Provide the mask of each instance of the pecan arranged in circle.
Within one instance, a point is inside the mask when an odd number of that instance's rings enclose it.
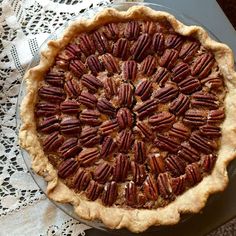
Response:
[[[107,99],[110,99],[117,94],[118,90],[116,82],[113,78],[108,77],[104,82],[104,85],[105,95]]]
[[[119,151],[123,153],[127,153],[130,148],[131,145],[133,141],[134,137],[131,131],[127,130],[123,130],[119,133],[118,140]]]
[[[96,167],[95,171],[94,172],[94,178],[97,182],[101,183],[105,183],[108,179],[112,173],[113,168],[112,167],[112,166],[105,162]]]
[[[207,119],[208,117],[208,123],[212,124],[222,122],[222,121],[225,117],[225,115],[224,110],[220,109],[216,109],[218,110],[213,110],[209,111],[208,115]]]
[[[102,194],[102,197],[101,198],[104,205],[111,206],[116,200],[118,193],[117,183],[114,181],[113,181],[106,183],[106,185],[104,186],[104,190]]]
[[[86,61],[88,66],[92,73],[92,74],[96,76],[98,73],[104,70],[104,68],[97,56],[98,55],[90,55],[87,59]]]
[[[65,98],[65,93],[63,89],[58,87],[48,86],[42,86],[38,91],[38,95],[43,99],[44,99],[53,103],[58,103],[64,100]]]
[[[53,86],[59,87],[63,87],[64,81],[64,73],[56,72],[51,72],[50,70],[50,72],[46,74],[45,79],[45,81],[49,84]]]
[[[172,138],[159,134],[158,133],[157,137],[154,142],[156,146],[162,150],[168,151],[172,153],[176,153],[179,147],[179,142],[178,142]]]
[[[134,162],[131,162],[131,169],[133,177],[134,184],[135,182],[137,185],[141,185],[145,179],[146,178],[146,174],[145,170],[144,165],[140,165]]]
[[[170,72],[165,68],[163,67],[158,67],[157,71],[156,72],[153,76],[152,79],[153,77],[153,81],[158,83],[160,87],[164,87],[164,86],[167,81],[171,76]]]
[[[156,24],[154,22],[150,21],[147,21],[143,23],[142,26],[142,32],[145,33],[151,34],[151,35],[155,33],[157,29]]]
[[[89,108],[93,108],[95,107],[97,102],[97,98],[92,94],[88,92],[82,91],[79,97],[79,99],[80,103],[84,105]]]
[[[133,99],[133,93],[131,85],[129,83],[125,83],[120,86],[118,94],[119,102],[121,106],[125,106],[130,107],[132,105]]]
[[[128,57],[130,53],[129,50],[129,43],[127,39],[121,38],[113,45],[113,49],[112,52],[114,56],[120,58],[124,60]]]
[[[106,136],[103,141],[101,148],[101,156],[102,158],[106,158],[113,152],[117,145],[115,141],[114,141],[112,137],[108,136]]]
[[[82,124],[85,124],[93,126],[97,126],[101,124],[102,122],[100,118],[101,113],[95,110],[90,110],[86,109],[81,112],[79,117]]]
[[[57,132],[54,132],[47,136],[43,141],[43,143],[44,151],[48,152],[49,151],[55,151],[60,147],[64,140],[64,137],[59,134],[59,132],[55,131]]]
[[[188,96],[182,94],[178,94],[180,95],[174,100],[173,101],[170,105],[169,110],[176,115],[181,115],[185,113],[188,109],[190,104],[190,100]]]
[[[183,42],[183,38],[180,36],[176,34],[169,34],[165,39],[165,44],[167,48],[173,48],[177,49],[181,46]]]
[[[103,55],[102,54],[101,58],[103,62],[104,66],[106,69],[108,73],[108,75],[112,75],[116,73],[120,73],[120,69],[118,64],[116,60],[111,54],[107,53]]]
[[[187,143],[182,143],[181,146],[180,151],[179,149],[178,155],[187,162],[190,163],[198,161],[200,158],[200,156],[197,150],[195,149]]]
[[[136,140],[134,144],[134,158],[135,162],[140,163],[140,164],[144,163],[147,157],[147,152],[146,147],[144,142]]]
[[[79,85],[75,80],[71,79],[72,80],[67,80],[64,86],[64,88],[69,98],[77,98],[79,95],[81,90],[80,89]]]
[[[178,56],[178,51],[174,49],[166,49],[161,57],[159,61],[159,65],[162,67],[165,67],[169,69],[173,68],[175,66]]]
[[[60,123],[60,119],[56,116],[50,116],[52,117],[47,117],[43,119],[43,121],[39,123],[38,127],[41,132],[48,133],[59,130],[60,126],[59,121]]]
[[[107,38],[110,39],[117,39],[117,38],[119,34],[119,30],[117,24],[114,23],[110,23],[105,26],[104,27],[104,31],[103,31]]]
[[[81,166],[89,166],[93,164],[100,157],[100,153],[98,149],[96,148],[86,148],[88,149],[83,149],[80,153],[77,158]]]
[[[158,196],[158,189],[156,180],[151,175],[147,177],[143,184],[144,192],[145,196],[149,199],[152,200],[156,200]]]
[[[216,159],[217,158],[216,155],[212,154],[208,154],[210,155],[204,155],[202,159],[202,167],[204,171],[209,172],[213,169],[214,165],[215,165]]]
[[[95,53],[95,45],[90,35],[86,34],[84,34],[79,37],[79,47],[82,52],[87,56],[88,56]]]
[[[94,201],[98,198],[101,193],[103,189],[103,186],[102,185],[98,183],[93,180],[91,180],[87,188],[85,193],[87,198],[93,201]]]
[[[89,127],[85,127],[84,129],[83,127],[80,137],[80,141],[83,146],[88,147],[92,147],[94,145],[98,144],[100,141],[100,135],[96,132],[98,132],[98,129],[97,128]]]
[[[96,48],[99,53],[99,54],[103,54],[110,51],[109,43],[104,33],[103,32],[95,31],[93,34],[94,43]]]
[[[203,92],[197,92],[193,94],[192,93],[192,97],[191,102],[192,106],[197,107],[208,107],[210,109],[217,109],[219,106],[219,102],[216,97],[215,95],[209,93]]]
[[[160,89],[155,92],[154,96],[159,102],[164,103],[165,103],[172,100],[177,96],[179,92],[178,93],[178,88],[173,85],[169,85],[165,87]]]
[[[190,129],[183,124],[184,123],[177,122],[177,124],[176,122],[170,130],[169,133],[170,136],[173,136],[182,140],[183,140],[187,139],[190,135]]]
[[[89,173],[84,170],[85,169],[79,168],[75,174],[74,180],[73,181],[74,187],[80,191],[85,190],[89,183],[91,179],[91,177],[90,173]]]
[[[101,81],[91,74],[86,74],[82,76],[81,82],[83,86],[87,87],[88,90],[94,93],[101,87],[103,86],[103,83]]]
[[[137,188],[134,182],[132,181],[131,181],[127,183],[125,187],[125,192],[126,204],[130,206],[135,206],[137,203]]]
[[[102,98],[98,100],[97,105],[98,110],[102,113],[110,116],[114,116],[116,112],[116,111],[113,105],[105,98]]]
[[[102,123],[100,127],[101,132],[104,136],[105,135],[109,134],[117,130],[119,126],[118,122],[116,121],[118,120],[112,119],[114,120],[109,120]]]
[[[85,66],[80,60],[76,59],[74,60],[72,60],[69,65],[70,70],[73,72],[74,72],[74,74],[80,78],[86,71],[86,67]]]
[[[126,80],[130,80],[134,81],[136,77],[137,71],[137,64],[136,62],[132,60],[127,60],[129,61],[125,61],[123,65],[123,71],[124,77]]]
[[[151,76],[155,71],[157,65],[156,58],[150,55],[148,56],[142,61],[140,69],[142,73],[143,74],[149,76]]]
[[[124,35],[127,39],[132,40],[134,40],[138,38],[140,31],[140,27],[138,22],[136,21],[131,21],[127,23],[124,31]]]
[[[191,71],[187,63],[179,62],[181,63],[179,63],[172,69],[173,75],[172,81],[177,82],[177,83],[184,79],[185,77],[189,75]]]
[[[201,85],[200,81],[196,78],[192,76],[189,76],[187,77],[178,83],[179,88],[182,93],[187,94],[191,94],[191,93],[196,91],[200,89],[201,89]]]
[[[196,52],[198,51],[199,47],[199,43],[192,41],[186,41],[188,42],[184,43],[180,51],[179,56],[179,57],[183,59],[183,61],[187,62],[191,60]]]
[[[133,129],[136,130],[140,134],[142,138],[151,139],[153,139],[154,135],[153,137],[153,133],[151,129],[148,125],[143,122],[139,122],[135,125],[137,126]]]
[[[221,135],[221,128],[219,127],[208,124],[205,125],[200,127],[199,128],[199,129],[202,135],[212,137],[220,137]]]
[[[35,112],[37,115],[38,116],[51,116],[56,115],[59,109],[59,106],[56,104],[45,102],[40,102],[36,104],[36,108]]]
[[[153,130],[164,130],[168,129],[172,126],[175,121],[175,116],[172,114],[168,112],[164,111],[164,112],[159,113],[155,115],[150,116],[148,120],[149,124],[151,125]]]
[[[71,158],[70,159],[66,159],[66,160],[61,162],[58,168],[58,176],[62,178],[66,178],[74,173],[78,167],[78,163],[75,159]]]
[[[153,99],[150,99],[140,104],[138,104],[134,107],[134,111],[137,112],[138,117],[141,119],[142,119],[147,116],[155,110],[156,110],[156,109],[158,105],[158,101],[157,101]]]
[[[179,195],[184,192],[184,191],[186,187],[186,178],[183,176],[179,176],[181,177],[173,178],[172,179],[171,184],[172,190],[175,195]]]
[[[123,128],[130,127],[131,127],[133,123],[133,116],[131,112],[128,108],[120,108],[118,112],[117,113],[116,117],[117,119],[117,123],[119,124],[120,128],[125,129]]]
[[[60,148],[58,150],[61,155],[64,159],[75,156],[78,152],[79,153],[82,149],[78,143],[78,139],[73,137],[68,139],[60,146]]]
[[[81,129],[81,125],[79,120],[76,118],[67,118],[63,120],[62,120],[60,124],[60,129],[63,134],[67,134],[68,135],[72,134],[76,134],[80,133]]]
[[[175,176],[179,176],[185,173],[186,162],[185,162],[179,157],[175,155],[171,155],[165,159],[166,168]]]
[[[191,186],[201,181],[202,178],[200,169],[198,164],[197,163],[193,163],[189,165],[188,165],[185,170],[186,174],[186,178],[189,183]]]
[[[166,172],[164,173],[162,173],[158,175],[157,182],[160,195],[165,199],[167,199],[171,197],[172,196],[172,192],[171,181],[169,174]]]
[[[149,163],[151,170],[154,175],[157,175],[163,172],[165,172],[165,167],[164,162],[162,157],[158,155],[153,155],[149,157]]]
[[[190,109],[186,111],[184,117],[183,122],[187,124],[187,125],[200,126],[205,124],[206,123],[207,113],[206,111],[202,110],[192,109]]]
[[[165,43],[164,39],[164,35],[161,33],[156,33],[153,35],[152,44],[152,48],[158,55],[162,55],[162,54],[164,51],[164,46],[165,48],[164,41]]]
[[[63,113],[70,114],[75,114],[79,112],[80,110],[80,105],[77,101],[73,100],[65,100],[67,101],[63,101],[60,105],[60,108]]]
[[[137,86],[135,91],[135,95],[136,95],[140,96],[143,101],[147,100],[151,95],[152,91],[152,82],[148,80],[144,80],[140,82]]]
[[[122,181],[120,182],[125,181],[126,177],[127,177],[130,166],[130,164],[128,156],[125,155],[120,153],[116,158],[115,164],[113,172],[113,180],[117,182]]]

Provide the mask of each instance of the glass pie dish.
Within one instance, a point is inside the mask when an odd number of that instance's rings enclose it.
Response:
[[[81,219],[76,215],[74,213],[72,206],[58,204],[56,203],[57,206],[64,211],[69,215],[76,219],[93,227],[100,229],[106,229],[106,228],[103,224],[98,221],[89,222]],[[183,15],[177,13],[173,10],[163,6],[152,4],[144,4],[156,10],[159,10],[166,11],[174,15],[180,20],[184,23],[188,25],[194,25],[199,24],[190,18]],[[68,23],[66,23],[63,27],[59,29],[49,37],[41,47],[40,50],[43,50],[46,46],[47,48],[47,43],[49,39],[56,39],[60,36],[66,27]],[[80,16],[75,18],[74,20],[77,20],[81,18],[90,19],[94,14],[98,13],[101,9],[102,8],[94,8],[96,9],[91,9],[85,12],[81,15]],[[112,7],[117,9],[120,10],[126,10],[131,6],[136,5],[141,3],[125,3],[127,4],[121,3],[123,4],[112,5]],[[37,183],[41,189],[45,192],[46,187],[46,183],[40,178],[40,180],[37,178],[39,177],[32,173],[32,175]],[[18,104],[20,104],[23,97],[25,93],[25,89],[24,80],[23,83],[21,87],[21,91],[20,91]],[[39,61],[39,55],[37,54],[33,59],[28,69],[35,66]],[[28,167],[30,168],[30,160],[28,155],[25,151],[21,151]],[[182,220],[180,224],[181,224],[189,220],[190,216],[185,216],[187,217],[182,217]],[[149,230],[161,230],[161,227],[152,227],[154,228]],[[219,41],[216,37],[211,34],[212,37]],[[18,121],[18,116],[17,119]]]

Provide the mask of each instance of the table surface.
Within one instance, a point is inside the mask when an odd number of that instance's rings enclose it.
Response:
[[[224,192],[214,195],[208,200],[208,204],[201,213],[194,215],[186,221],[180,224],[173,226],[159,228],[155,233],[155,235],[168,236],[186,236],[184,235],[193,236],[198,236],[205,235],[236,216],[236,206],[235,202],[236,196],[236,191],[235,187],[236,179],[236,160],[230,164],[228,169],[230,173],[230,181],[228,187]],[[157,1],[153,0],[147,2],[162,4],[177,10],[177,11],[186,13],[195,20],[199,21],[200,24],[204,25],[209,29],[223,42],[229,45],[233,50],[236,59],[236,42],[235,44],[236,33],[234,29],[215,0],[174,0],[159,0]],[[118,233],[124,235],[134,235],[124,230],[122,231],[105,232],[94,229],[87,230],[87,236],[109,236]],[[154,232],[141,233],[144,236],[150,236],[154,234]]]

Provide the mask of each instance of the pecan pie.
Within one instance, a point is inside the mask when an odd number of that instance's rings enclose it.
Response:
[[[21,107],[22,124],[20,132],[20,145],[29,152],[33,159],[32,164],[34,170],[45,178],[48,183],[47,193],[50,198],[59,202],[68,202],[74,205],[75,211],[80,217],[91,220],[100,218],[109,228],[120,228],[125,227],[134,232],[142,232],[152,225],[162,225],[178,223],[181,213],[190,212],[199,212],[204,206],[210,194],[224,189],[228,181],[226,166],[235,156],[236,140],[235,136],[236,124],[235,118],[236,108],[235,104],[236,96],[235,88],[236,78],[232,53],[226,45],[213,41],[201,27],[193,26],[185,26],[168,13],[153,11],[149,7],[131,7],[127,12],[119,12],[114,9],[106,9],[91,20],[85,20],[72,23],[61,38],[48,43],[48,49],[42,53],[40,64],[29,70],[25,77],[27,84],[27,92]]]

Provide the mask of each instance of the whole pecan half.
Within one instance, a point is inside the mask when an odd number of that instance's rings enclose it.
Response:
[[[46,102],[40,102],[36,104],[36,107],[35,112],[37,116],[51,116],[56,115],[59,109],[59,106],[56,104],[54,104]]]
[[[109,76],[114,74],[116,73],[120,73],[120,68],[118,62],[116,60],[111,54],[107,53],[103,55],[102,54],[101,58],[104,66],[107,71]]]
[[[80,58],[81,56],[81,51],[78,45],[74,43],[69,43],[71,44],[67,45],[64,51],[67,56],[71,59],[76,58]]]
[[[102,98],[98,100],[97,105],[98,110],[102,113],[110,116],[114,116],[116,114],[116,110],[114,106],[105,98]]]
[[[173,136],[182,140],[186,140],[190,135],[190,129],[183,124],[184,123],[178,122],[177,123],[176,122],[170,130],[169,133],[170,136]]]
[[[221,128],[213,125],[207,124],[206,125],[199,127],[199,129],[201,133],[203,136],[216,137],[220,137],[221,135]]]
[[[143,22],[142,27],[142,31],[143,33],[147,33],[152,35],[156,32],[157,28],[155,23],[151,21],[145,21],[147,22]]]
[[[103,158],[107,158],[114,150],[117,146],[116,142],[115,142],[111,136],[106,136],[103,141],[102,145],[101,146],[101,157]]]
[[[104,187],[104,190],[102,194],[101,199],[104,205],[110,206],[115,202],[118,195],[118,190],[117,183],[115,181],[111,181],[111,182],[106,183]]]
[[[203,79],[201,79],[201,83],[205,85],[207,87],[211,89],[217,90],[222,88],[223,86],[223,78],[222,78],[219,76],[211,76],[207,77]]]
[[[141,185],[145,179],[146,178],[146,174],[144,165],[140,165],[134,162],[131,162],[131,170],[133,177],[134,184],[135,182],[137,185]]]
[[[118,24],[112,23],[108,23],[110,24],[105,25],[103,29],[105,30],[103,31],[107,38],[110,39],[117,39],[117,38],[119,34],[119,29],[117,25]]]
[[[159,64],[161,67],[165,67],[169,69],[172,69],[174,67],[178,57],[178,51],[174,49],[166,49],[161,57],[160,56]]]
[[[130,206],[135,206],[137,203],[137,188],[134,182],[133,181],[129,181],[125,186],[125,194],[126,204]]]
[[[191,103],[193,107],[206,107],[210,109],[217,109],[219,106],[219,101],[218,101],[216,96],[212,94],[205,92],[197,92],[193,94],[192,95]]]
[[[165,68],[163,67],[158,67],[156,72],[153,76],[153,78],[152,76],[153,81],[158,83],[160,87],[164,87],[164,86],[167,81],[171,76],[170,72]]]
[[[200,156],[197,150],[192,147],[187,143],[182,143],[181,146],[180,151],[179,149],[178,155],[187,162],[190,163],[198,161],[200,158]]]
[[[65,100],[67,101],[63,101],[60,105],[60,108],[63,113],[70,114],[75,114],[79,112],[80,110],[80,105],[77,101],[73,100]]]
[[[119,153],[117,157],[116,158],[115,164],[113,172],[113,180],[117,182],[121,181],[122,183],[125,180],[128,174],[128,172],[130,168],[130,164],[129,159],[126,155]]]
[[[133,57],[133,59],[137,61],[141,61],[144,57],[147,50],[150,46],[151,42],[151,37],[147,34],[144,34],[140,35],[136,42],[135,42],[131,48],[131,53]]]
[[[100,141],[100,135],[98,133],[98,129],[93,127],[84,127],[82,130],[80,137],[80,141],[83,146],[87,147],[91,147],[99,143]]]
[[[173,85],[169,85],[160,89],[155,92],[154,96],[159,102],[164,103],[168,102],[172,100],[176,97],[177,97],[177,96],[179,92],[177,87]]]
[[[138,22],[136,21],[129,21],[126,25],[124,32],[124,35],[127,39],[132,40],[133,40],[137,39],[140,33],[140,29],[141,30]]]
[[[146,179],[143,184],[144,193],[147,198],[151,200],[157,200],[158,194],[157,182],[156,181],[153,176],[149,175]]]
[[[64,88],[69,98],[77,98],[79,95],[81,91],[81,90],[78,83],[75,80],[71,79],[72,80],[67,80],[65,83]]]
[[[161,33],[156,33],[153,35],[152,42],[152,50],[158,54],[158,55],[162,55],[164,51],[165,46],[164,41],[165,43],[164,39],[164,35]]]
[[[92,73],[92,74],[96,76],[99,72],[103,71],[104,69],[103,65],[102,65],[97,56],[98,55],[89,55],[91,56],[87,57],[86,62],[89,68]]]
[[[79,153],[82,149],[78,143],[78,139],[73,137],[68,139],[62,144],[58,150],[59,154],[65,159],[70,158],[68,157],[72,157]]]
[[[191,72],[193,76],[197,75],[200,79],[206,77],[210,72],[215,61],[213,55],[210,53],[205,53],[197,57],[193,63],[191,68]]]
[[[140,163],[140,164],[144,163],[147,158],[146,146],[144,142],[142,141],[135,140],[134,145],[134,158],[135,162]]]
[[[141,137],[146,139],[150,139],[152,140],[154,136],[152,131],[150,127],[148,126],[149,125],[143,122],[138,122],[137,124],[136,122],[136,127],[133,129],[139,132],[138,133],[142,136]]]
[[[152,93],[152,82],[148,80],[144,80],[140,82],[137,86],[135,91],[135,95],[136,95],[140,96],[143,101],[147,100],[151,95]]]
[[[171,103],[169,108],[170,112],[174,113],[176,115],[181,115],[185,113],[188,109],[190,104],[190,100],[188,96],[184,95],[181,92],[178,97],[174,100]]]
[[[174,176],[179,176],[185,173],[186,162],[179,157],[175,155],[169,155],[165,160],[165,165],[167,170],[171,172]]]
[[[164,130],[168,129],[172,126],[175,121],[175,116],[172,114],[166,111],[164,111],[157,114],[150,116],[148,119],[149,124],[151,125],[153,130]]]
[[[204,153],[208,154],[210,153],[216,148],[213,141],[207,138],[202,136],[200,132],[196,131],[192,133],[190,137],[189,142],[192,146]]]
[[[87,149],[83,149],[80,153],[77,158],[81,166],[89,166],[96,162],[99,158],[100,157],[100,153],[98,149],[99,148],[85,148]]]
[[[179,195],[184,192],[184,191],[186,187],[186,178],[184,176],[180,176],[176,178],[172,178],[171,182],[172,190],[175,195]]]
[[[56,116],[50,116],[52,117],[47,117],[42,120],[39,124],[38,127],[41,132],[48,133],[59,130],[60,126],[59,121],[60,123],[60,119]]]
[[[179,88],[182,93],[186,94],[190,94],[196,91],[201,89],[201,85],[200,81],[196,78],[192,76],[189,76],[185,78],[185,79],[178,83]]]
[[[188,182],[191,186],[196,184],[196,183],[200,182],[202,178],[201,173],[201,171],[199,165],[197,163],[193,163],[189,165],[188,165],[185,170],[186,174],[186,178]]]
[[[81,125],[79,120],[76,118],[66,118],[62,120],[60,124],[60,129],[63,134],[68,134],[68,135],[72,134],[76,134],[80,133],[81,129]]]
[[[124,77],[126,80],[130,80],[134,81],[136,77],[137,73],[137,64],[136,62],[132,60],[127,60],[129,61],[125,61],[123,64],[123,71]]]
[[[167,48],[172,48],[176,49],[180,48],[183,42],[184,42],[183,38],[179,35],[175,34],[168,34],[165,39],[165,44]]]
[[[100,195],[103,189],[103,186],[93,180],[91,180],[87,188],[86,189],[85,193],[87,198],[92,201],[95,201]]]
[[[58,87],[48,86],[42,86],[38,91],[38,95],[43,99],[44,99],[53,103],[58,103],[63,101],[64,99],[65,101],[65,93],[63,89]]]
[[[149,55],[142,61],[140,69],[141,73],[145,75],[150,76],[154,73],[157,66],[157,62],[155,57],[151,55]]]
[[[80,60],[76,59],[74,60],[72,60],[69,65],[70,70],[78,77],[80,78],[86,71],[86,67],[85,66]]]
[[[165,171],[165,167],[163,159],[160,155],[153,155],[149,157],[149,163],[151,170],[154,175],[157,175]]]
[[[121,38],[117,40],[116,43],[114,43],[113,47],[112,52],[114,56],[120,58],[124,60],[130,55],[130,51],[129,42],[128,40],[124,38]]]
[[[95,53],[96,47],[95,49],[95,45],[90,35],[86,34],[84,34],[79,37],[79,47],[81,51],[86,55],[84,56],[88,56]]]
[[[134,137],[131,131],[129,130],[123,130],[119,133],[118,137],[118,141],[119,151],[123,153],[127,153],[130,148],[132,143],[134,139]]]
[[[190,69],[187,63],[181,62],[179,63],[172,69],[173,75],[172,80],[173,82],[177,82],[177,83],[184,79],[185,77],[186,79],[186,76],[190,75],[191,70]]]
[[[202,157],[202,161],[201,165],[204,171],[209,172],[212,170],[215,164],[217,158],[216,155],[212,154],[208,154],[210,155],[205,155]]]
[[[82,85],[86,87],[87,89],[93,93],[95,93],[99,88],[103,87],[103,83],[93,75],[91,74],[85,74],[84,76],[83,74],[81,81]]]
[[[135,105],[134,110],[137,114],[137,116],[141,119],[142,119],[147,116],[151,113],[156,110],[158,105],[158,101],[153,99],[149,99],[143,102],[144,103],[137,104]]]
[[[133,93],[131,85],[128,83],[123,83],[120,87],[118,92],[118,96],[120,105],[126,106],[129,107],[132,105],[133,99]]]
[[[225,114],[223,109],[216,109],[218,110],[213,110],[209,111],[207,119],[208,119],[208,123],[210,124],[214,124],[216,123],[223,122],[221,121],[225,118]]]
[[[194,109],[190,109],[186,111],[184,117],[183,122],[187,124],[187,125],[200,126],[205,124],[206,122],[207,115],[207,111]]]
[[[186,62],[190,61],[193,57],[200,47],[199,43],[192,41],[188,41],[184,43],[179,53],[179,57],[182,58],[183,61]]]
[[[166,173],[162,173],[158,175],[157,181],[158,189],[159,189],[159,193],[164,199],[168,199],[168,198],[172,197],[172,194],[171,179],[168,173],[169,172],[164,172]]]
[[[88,92],[84,91],[82,91],[79,97],[79,102],[89,108],[95,108],[97,102],[97,98],[92,94]]]
[[[111,99],[113,97],[111,96],[117,95],[118,91],[117,85],[115,80],[113,78],[109,77],[104,81],[104,85],[105,95],[107,99]]]
[[[66,178],[74,173],[78,167],[78,163],[75,159],[71,158],[70,159],[66,159],[66,160],[61,162],[58,168],[58,176],[62,178]]]
[[[90,173],[86,172],[84,169],[80,168],[79,168],[75,174],[73,181],[74,188],[75,188],[80,191],[82,191],[86,189],[91,179],[91,177]]]
[[[102,122],[102,120],[100,118],[101,113],[96,110],[92,110],[84,109],[80,114],[80,119],[81,123],[86,124],[92,126],[97,126],[101,124]]]
[[[158,134],[156,139],[154,140],[154,144],[159,148],[162,150],[168,151],[172,153],[176,153],[178,150],[179,146],[179,142],[176,140],[170,137],[165,136],[160,134]]]
[[[112,173],[113,168],[112,167],[112,166],[105,162],[97,166],[94,172],[94,179],[99,183],[104,184],[108,179]]]
[[[59,87],[63,87],[64,81],[64,73],[62,72],[55,72],[49,71],[45,76],[45,78],[44,78],[47,83],[53,86]]]
[[[104,32],[95,31],[93,34],[93,37],[95,45],[96,48],[99,53],[99,54],[103,54],[109,52],[110,50],[109,42],[108,41],[104,33]]]
[[[119,126],[119,125],[116,119],[112,119],[114,120],[108,120],[102,123],[100,126],[101,133],[104,135],[106,135],[118,130]]]
[[[120,108],[117,113],[116,118],[117,118],[117,122],[119,125],[121,129],[123,129],[127,127],[131,127],[133,123],[133,116],[131,112],[128,108]]]
[[[54,132],[48,135],[43,141],[43,147],[45,152],[54,151],[55,151],[60,147],[64,140],[64,137],[59,134],[59,132],[55,131],[57,132]]]

